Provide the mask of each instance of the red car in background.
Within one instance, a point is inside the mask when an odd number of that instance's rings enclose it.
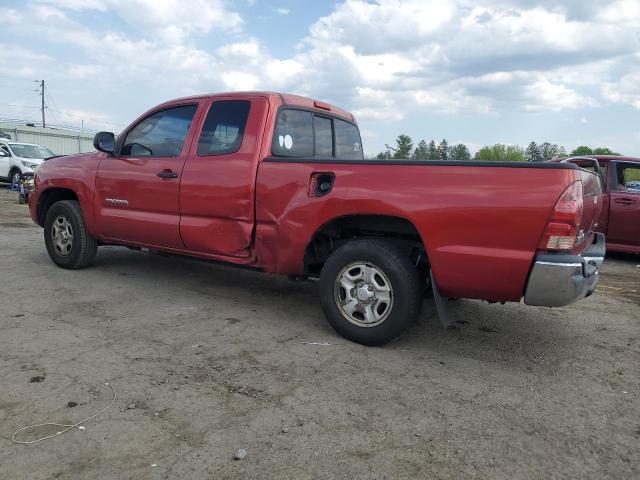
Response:
[[[568,162],[593,171],[598,169],[602,178],[603,202],[600,218],[595,230],[606,235],[608,250],[629,253],[640,253],[640,158],[620,156],[602,155],[574,157],[551,160],[555,162]]]

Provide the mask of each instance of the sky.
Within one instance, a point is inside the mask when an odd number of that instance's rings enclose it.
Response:
[[[287,1],[239,0],[0,0],[0,119],[40,120],[37,79],[46,81],[48,122],[118,132],[153,105],[181,96],[236,90],[271,90],[299,94],[327,101],[352,111],[360,126],[366,155],[375,155],[402,133],[410,135],[414,141],[445,138],[451,143],[465,143],[472,150],[495,143],[527,145],[530,141],[558,143],[569,151],[579,145],[606,146],[625,154],[640,156],[640,0],[405,0]]]

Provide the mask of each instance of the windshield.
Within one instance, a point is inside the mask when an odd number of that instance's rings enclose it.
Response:
[[[18,144],[10,144],[10,147],[14,155],[25,158],[42,159],[54,156],[52,152],[46,148],[38,145]]]

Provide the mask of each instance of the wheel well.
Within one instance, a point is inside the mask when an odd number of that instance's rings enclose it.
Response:
[[[78,197],[73,190],[61,188],[52,188],[44,191],[40,196],[38,208],[38,221],[39,225],[44,226],[44,222],[49,208],[55,203],[62,200],[78,200]]]
[[[315,275],[319,274],[326,259],[339,247],[350,240],[368,238],[384,238],[408,255],[421,272],[426,274],[428,270],[428,260],[426,249],[419,233],[413,224],[405,218],[380,215],[355,215],[333,219],[318,230],[309,244],[305,252],[305,268],[308,274]]]

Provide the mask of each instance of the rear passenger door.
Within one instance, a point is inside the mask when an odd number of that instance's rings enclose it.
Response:
[[[268,113],[269,104],[266,97],[253,96],[242,99],[235,97],[216,97],[205,106],[205,113],[200,123],[199,134],[182,172],[180,187],[180,233],[186,248],[194,252],[237,257],[248,257],[252,237],[254,218],[254,198],[255,179],[264,131],[264,123]]]

